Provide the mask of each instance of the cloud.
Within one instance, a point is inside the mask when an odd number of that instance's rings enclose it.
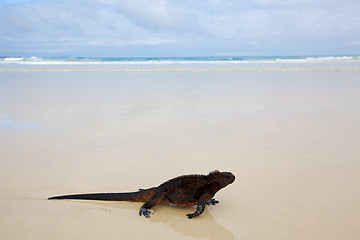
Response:
[[[0,8],[0,40],[2,47],[0,51],[11,46],[13,50],[30,51],[38,50],[53,52],[54,49],[68,51],[73,48],[84,48],[96,46],[120,47],[133,46],[148,46],[172,44],[183,41],[190,35],[195,34],[197,26],[193,22],[195,15],[165,1],[155,1],[151,4],[147,1],[130,1],[126,0],[120,1],[94,1],[64,0],[62,1],[34,1],[5,5]]]
[[[105,55],[155,55],[159,54],[206,55],[215,55],[221,52],[245,52],[259,54],[275,54],[279,52],[290,53],[301,48],[310,52],[319,50],[325,52],[356,51],[357,44],[348,44],[360,38],[360,3],[356,0],[345,0],[340,3],[333,0],[263,0],[241,1],[209,0],[189,1],[191,0],[176,1],[156,0],[152,1],[140,0],[57,0],[51,1],[41,0],[13,1],[0,5],[0,55],[52,55],[56,54],[83,55],[89,56],[101,53]]]

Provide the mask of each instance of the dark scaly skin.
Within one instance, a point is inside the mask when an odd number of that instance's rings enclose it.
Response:
[[[106,193],[84,194],[68,195],[52,197],[48,199],[70,199],[93,200],[118,201],[146,202],[141,207],[139,211],[140,216],[143,215],[148,219],[152,213],[150,209],[159,203],[164,202],[183,207],[188,207],[197,205],[196,211],[187,215],[189,219],[201,215],[205,209],[205,204],[210,205],[214,205],[220,202],[212,198],[219,190],[234,182],[235,176],[229,172],[220,172],[216,170],[206,175],[186,175],[174,178],[165,182],[157,187],[146,189],[141,189],[137,192],[123,193]]]

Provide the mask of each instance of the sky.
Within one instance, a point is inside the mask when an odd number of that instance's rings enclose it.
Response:
[[[0,0],[0,56],[79,57],[158,57],[213,56],[282,56],[305,55],[360,55],[360,0],[354,0],[188,0]]]

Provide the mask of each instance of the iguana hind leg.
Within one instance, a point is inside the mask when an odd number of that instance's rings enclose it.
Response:
[[[154,198],[149,201],[145,202],[140,208],[139,211],[139,215],[142,216],[142,215],[146,217],[146,218],[150,218],[150,216],[154,214],[152,209],[151,211],[150,209],[162,201],[161,197],[158,195],[157,194]]]

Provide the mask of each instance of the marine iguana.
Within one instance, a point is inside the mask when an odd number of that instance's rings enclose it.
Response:
[[[220,190],[235,181],[235,176],[230,172],[220,172],[216,170],[206,175],[186,175],[177,177],[167,181],[158,186],[147,189],[140,189],[136,192],[116,193],[97,193],[83,194],[67,195],[51,197],[47,199],[68,199],[91,200],[118,201],[145,202],[140,208],[139,213],[140,217],[142,215],[148,218],[153,214],[151,208],[160,203],[163,202],[183,207],[188,207],[197,205],[196,212],[187,214],[188,219],[201,215],[205,209],[205,204],[210,205],[210,204],[214,205],[220,202],[212,198]]]

